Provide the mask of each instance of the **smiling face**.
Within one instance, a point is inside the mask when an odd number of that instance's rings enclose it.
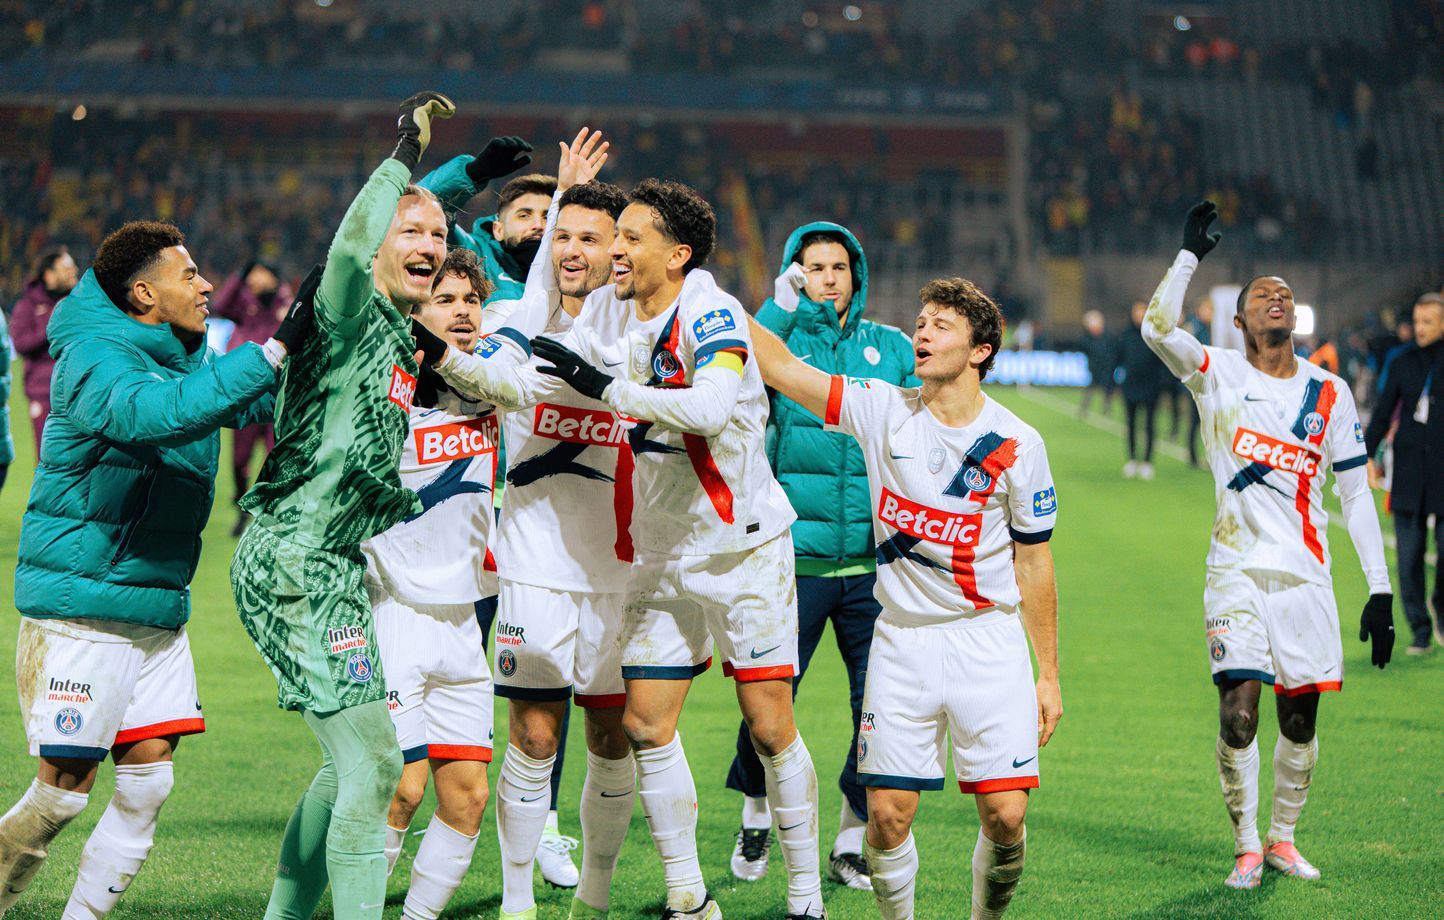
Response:
[[[616,221],[606,212],[573,204],[562,208],[559,213],[552,245],[552,261],[558,277],[560,293],[565,296],[581,298],[609,282],[612,271],[612,264],[608,252],[616,235]]]
[[[430,299],[418,305],[414,313],[415,318],[431,331],[465,353],[473,351],[477,343],[483,298],[465,275],[448,272],[439,279]]]
[[[447,226],[440,204],[433,198],[420,195],[409,195],[401,198],[389,230],[374,259],[373,274],[377,290],[398,307],[408,307],[429,300],[434,277],[446,255]]]
[[[194,261],[184,246],[178,245],[163,249],[156,262],[134,279],[128,295],[138,309],[132,311],[136,319],[147,324],[169,324],[177,338],[185,340],[205,333],[209,294],[213,291],[213,285],[201,276]]]
[[[801,253],[800,261],[806,278],[805,291],[807,297],[817,303],[832,306],[840,317],[846,315],[849,309],[854,290],[850,253],[842,244],[830,241],[820,241],[807,246]]]
[[[1295,324],[1295,308],[1293,290],[1281,277],[1263,276],[1253,280],[1244,295],[1242,304],[1235,318],[1235,324],[1247,334],[1271,340],[1285,339],[1292,335]]]
[[[924,304],[917,317],[912,341],[915,359],[915,375],[923,382],[943,383],[953,380],[972,369],[973,373],[993,353],[991,344],[974,345],[971,325],[964,315],[949,307],[930,302]]]
[[[619,299],[648,298],[666,283],[669,269],[680,272],[691,254],[691,247],[673,241],[663,232],[659,218],[651,206],[640,202],[633,202],[627,206],[618,219],[616,237],[609,251],[611,258],[611,280],[615,283]]]

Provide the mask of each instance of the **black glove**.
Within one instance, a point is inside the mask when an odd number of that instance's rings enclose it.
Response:
[[[413,399],[413,405],[423,408],[433,408],[437,406],[440,394],[449,391],[449,387],[441,376],[430,366],[423,364],[419,370],[417,387]]]
[[[453,102],[445,96],[433,91],[423,91],[412,96],[400,105],[397,126],[398,144],[391,156],[406,165],[409,170],[414,170],[430,140],[432,118],[450,118],[457,111]]]
[[[1218,215],[1217,205],[1213,201],[1204,200],[1193,206],[1188,213],[1186,218],[1181,249],[1187,250],[1201,260],[1218,244],[1221,238],[1221,232],[1208,233],[1209,227]]]
[[[286,314],[272,338],[284,346],[288,354],[295,354],[314,328],[314,300],[323,272],[323,265],[317,264],[312,268],[299,287]]]
[[[594,399],[600,400],[604,391],[614,378],[590,365],[579,355],[552,339],[542,336],[530,340],[535,356],[555,366],[540,366],[536,369],[543,374],[560,378],[578,392]]]
[[[1371,655],[1371,663],[1382,670],[1391,659],[1395,640],[1395,630],[1392,617],[1393,594],[1371,594],[1365,605],[1361,616],[1359,638],[1361,642],[1372,640]]]
[[[422,364],[435,367],[445,356],[449,347],[447,343],[418,321],[413,318],[411,328],[412,334],[419,350],[423,353]]]
[[[483,149],[464,169],[475,186],[479,188],[487,184],[490,180],[502,177],[517,171],[531,163],[533,146],[518,136],[493,137]]]

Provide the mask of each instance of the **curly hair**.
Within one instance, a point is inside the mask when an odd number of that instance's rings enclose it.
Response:
[[[504,211],[520,197],[530,194],[540,194],[550,199],[557,189],[557,180],[555,176],[538,173],[533,173],[514,178],[505,184],[498,194],[497,213]]]
[[[615,219],[627,205],[627,195],[615,185],[604,182],[593,181],[571,186],[562,195],[559,202],[559,208],[573,205],[606,213]]]
[[[978,367],[980,380],[985,378],[992,366],[1001,346],[1004,318],[998,305],[971,281],[960,277],[931,280],[921,289],[919,295],[921,303],[952,309],[968,321],[971,329],[971,347],[987,344],[992,347],[991,355]]]
[[[690,186],[670,180],[644,179],[634,188],[629,197],[630,202],[646,205],[652,209],[660,230],[672,242],[691,247],[692,253],[683,269],[684,274],[704,264],[715,246],[716,218],[713,208]]]
[[[171,223],[158,221],[132,221],[124,224],[103,240],[93,261],[92,269],[101,288],[116,306],[126,310],[128,303],[128,294],[134,281],[157,263],[163,251],[172,247],[184,245],[185,239],[183,233]]]
[[[461,277],[469,282],[473,290],[484,303],[496,290],[495,284],[485,275],[480,258],[471,250],[459,247],[449,250],[433,279],[432,288],[433,293],[444,278],[450,275]]]

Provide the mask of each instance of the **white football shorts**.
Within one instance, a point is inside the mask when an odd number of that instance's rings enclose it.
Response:
[[[710,663],[713,642],[726,674],[742,681],[793,678],[797,673],[797,612],[793,544],[789,531],[751,550],[711,555],[664,556],[638,553],[623,614],[622,673],[627,679],[691,679],[706,670]]]
[[[563,701],[574,695],[576,704],[585,708],[616,708],[625,705],[626,697],[622,675],[620,638],[624,595],[620,593],[594,593],[558,590],[504,579],[500,581],[499,607],[494,630],[494,660],[497,696],[515,699],[543,701]]]
[[[976,622],[905,625],[891,621],[886,609],[876,623],[869,660],[858,741],[858,777],[860,785],[909,790],[936,790],[944,787],[947,744],[951,742],[954,768],[962,793],[977,793],[1036,788],[1039,784],[1037,699],[1025,633],[1019,615],[995,615]]]
[[[474,604],[424,605],[410,607],[384,594],[374,584],[368,585],[387,690],[387,704],[406,764],[426,758],[491,762],[493,741],[493,686]]]
[[[1273,685],[1277,695],[1294,696],[1306,693],[1342,690],[1343,658],[1339,620],[1332,586],[1238,569],[1210,568],[1207,574],[1204,596],[1206,640],[1214,682],[1256,679]]]
[[[175,630],[90,619],[46,619],[21,617],[16,658],[17,684],[31,755],[55,759],[103,760],[114,746],[160,737],[204,732],[205,726],[186,629]]]

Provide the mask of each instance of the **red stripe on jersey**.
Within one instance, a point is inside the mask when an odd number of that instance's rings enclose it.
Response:
[[[827,400],[824,421],[827,425],[839,425],[841,408],[845,384],[845,378],[840,375],[832,375],[830,383],[829,394]]]
[[[974,563],[976,552],[976,542],[966,544],[955,544],[952,551],[951,562],[953,575],[965,598],[979,611],[994,606],[993,602],[980,594],[977,587]]]
[[[1325,380],[1323,384],[1318,398],[1318,402],[1315,410],[1322,416],[1324,423],[1317,434],[1309,435],[1307,439],[1309,443],[1317,445],[1321,443],[1328,426],[1331,416],[1331,412],[1337,400],[1336,389],[1332,381]]]
[[[971,492],[969,498],[983,504],[996,488],[1000,476],[1016,462],[1018,445],[1016,438],[1007,438],[981,461],[980,466],[989,476],[989,483],[983,490]]]
[[[722,521],[727,524],[734,524],[733,507],[733,495],[715,462],[706,441],[702,436],[686,432],[683,437],[685,447],[693,468],[703,488]]]
[[[1312,523],[1310,513],[1310,502],[1312,483],[1311,477],[1305,474],[1299,474],[1295,499],[1295,506],[1301,517],[1302,535],[1305,546],[1320,563],[1324,562],[1323,550],[1318,536],[1317,529]]]
[[[1039,779],[1037,775],[982,780],[975,782],[959,781],[960,791],[966,794],[974,794],[1035,788],[1039,788]]]
[[[630,532],[634,501],[633,486],[634,456],[629,441],[622,441],[618,446],[614,480],[614,516],[616,532],[614,550],[617,560],[631,564],[634,560],[634,549]]]
[[[453,745],[427,744],[427,756],[432,759],[481,762],[492,762],[493,752],[489,747],[469,745]]]
[[[485,552],[483,567],[484,571],[493,572],[497,572],[497,563],[489,546]]]
[[[112,744],[113,746],[172,735],[187,735],[205,732],[205,724],[203,718],[185,718],[122,730],[117,733]]]
[[[1310,693],[1318,693],[1330,691],[1341,691],[1342,687],[1341,681],[1330,681],[1303,685],[1291,688],[1285,688],[1277,683],[1274,688],[1277,696],[1293,697]]]
[[[1201,374],[1206,373],[1210,365],[1210,358],[1207,351],[1205,350],[1203,361],[1197,372]]]

